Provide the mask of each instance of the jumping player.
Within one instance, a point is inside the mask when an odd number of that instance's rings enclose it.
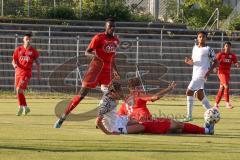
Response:
[[[170,119],[165,119],[167,118],[146,121],[144,122],[138,122],[134,120],[128,118],[128,116],[121,116],[117,115],[116,110],[118,100],[123,98],[123,95],[120,83],[113,81],[109,87],[109,90],[102,98],[99,105],[99,111],[98,116],[96,119],[96,125],[100,130],[106,134],[110,135],[123,134],[132,134],[143,133],[160,134],[177,133],[200,134],[214,134],[214,124],[205,124],[205,128],[201,127],[188,123],[177,122],[177,121]]]
[[[236,54],[232,53],[231,50],[231,43],[229,42],[225,42],[223,51],[218,53],[216,57],[219,63],[218,73],[218,77],[220,81],[220,85],[215,101],[215,107],[218,108],[219,108],[219,102],[220,102],[223,95],[226,103],[226,107],[230,109],[234,108],[233,107],[229,101],[229,85],[230,75],[231,65],[234,64],[239,68],[240,67],[238,62]]]
[[[197,36],[198,44],[194,46],[192,52],[192,56],[191,58],[187,57],[185,57],[185,63],[193,66],[192,80],[188,86],[186,93],[187,97],[187,115],[185,119],[182,121],[192,121],[192,112],[194,100],[193,96],[195,91],[197,97],[199,101],[201,101],[204,108],[207,109],[211,108],[211,106],[204,92],[204,84],[207,79],[207,78],[215,67],[217,63],[217,60],[216,60],[214,51],[210,47],[205,44],[206,40],[206,36],[207,34],[203,31],[197,32]]]
[[[56,122],[54,126],[56,128],[60,128],[62,124],[69,114],[80,102],[88,93],[91,88],[95,88],[97,85],[101,85],[101,89],[104,93],[108,91],[107,90],[108,86],[112,79],[113,76],[115,80],[116,79],[120,79],[120,77],[115,64],[115,58],[116,50],[119,44],[119,39],[115,36],[114,35],[115,25],[115,21],[110,18],[106,20],[105,25],[105,32],[98,34],[94,36],[85,52],[85,55],[92,58],[92,60],[90,64],[87,72],[85,73],[81,88],[78,95],[75,96],[68,105],[63,115]]]
[[[153,95],[146,94],[143,89],[141,85],[141,82],[139,78],[132,78],[128,80],[128,88],[130,92],[130,93],[125,100],[126,101],[122,103],[118,111],[118,115],[122,116],[127,115],[133,119],[134,119],[139,122],[147,121],[152,119],[153,118],[151,113],[150,112],[147,107],[147,103],[156,101],[163,97],[166,93],[170,92],[171,90],[175,88],[176,84],[177,83],[173,82],[166,88],[161,90],[157,93]]]
[[[23,114],[23,115],[27,115],[30,111],[30,109],[27,105],[26,100],[24,93],[26,89],[32,75],[32,70],[33,62],[35,62],[37,67],[37,78],[40,79],[40,69],[39,54],[36,49],[34,49],[30,44],[31,40],[31,34],[25,34],[23,38],[23,45],[20,46],[16,48],[13,54],[13,58],[12,63],[13,67],[15,70],[15,86],[17,94],[18,102],[19,106],[18,111],[16,115],[19,116]]]

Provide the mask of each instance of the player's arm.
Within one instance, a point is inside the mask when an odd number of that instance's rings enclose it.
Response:
[[[35,61],[37,69],[37,78],[40,79],[41,75],[40,77],[40,72],[41,68],[39,58],[36,58]]]
[[[170,84],[169,85],[167,88],[161,90],[157,93],[155,94],[151,97],[151,101],[153,102],[160,99],[161,98],[166,94],[170,92],[170,91],[176,87],[176,83],[174,82],[173,82]]]
[[[89,48],[87,48],[85,52],[85,56],[92,58],[95,56],[96,56],[96,54],[94,50],[95,49]]]
[[[193,65],[194,63],[192,58],[186,57],[185,58],[184,62],[189,65]]]
[[[99,45],[99,39],[98,35],[95,35],[92,39],[88,47],[85,52],[85,56],[92,58],[96,56],[96,52],[95,52],[97,48]]]
[[[109,132],[105,127],[103,124],[102,119],[103,121],[103,117],[102,116],[98,116],[96,119],[96,126],[104,133],[108,135],[113,135],[118,134],[120,133],[114,132]]]
[[[12,65],[15,70],[18,66],[18,59],[17,55],[18,53],[18,49],[15,49],[14,54],[13,52],[13,56]]]
[[[215,68],[218,66],[218,61],[219,60],[215,59],[210,67],[205,75],[204,79],[205,78],[206,79],[214,69]]]
[[[12,65],[14,69],[16,69],[18,65],[17,66],[17,62],[13,59],[12,61]]]

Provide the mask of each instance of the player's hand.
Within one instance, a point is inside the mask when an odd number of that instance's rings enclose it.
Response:
[[[189,65],[193,65],[193,61],[192,58],[186,57],[185,58],[184,62]]]

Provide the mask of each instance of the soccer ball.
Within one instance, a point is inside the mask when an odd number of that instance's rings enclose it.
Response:
[[[214,108],[212,108],[208,109],[204,114],[204,117],[205,123],[209,123],[210,124],[219,122],[220,118],[220,111],[219,113],[218,109]]]

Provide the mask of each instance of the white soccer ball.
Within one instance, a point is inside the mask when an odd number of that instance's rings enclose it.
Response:
[[[214,108],[212,108],[208,109],[204,114],[204,117],[205,123],[215,123],[219,122],[220,118],[220,111],[219,113],[218,109]]]

